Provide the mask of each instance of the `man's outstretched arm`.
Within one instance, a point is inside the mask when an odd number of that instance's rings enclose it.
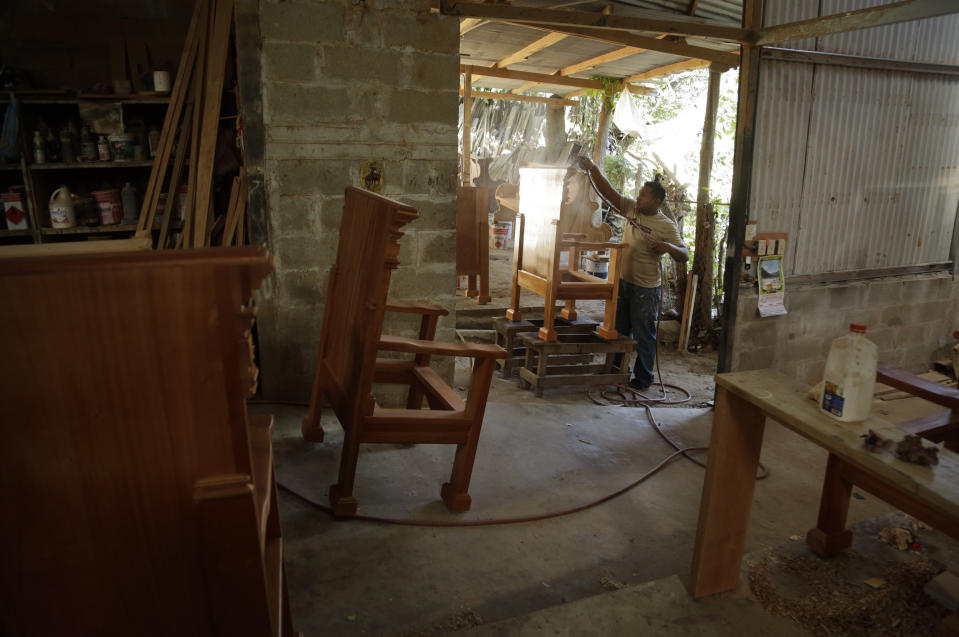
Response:
[[[578,161],[578,165],[580,169],[587,173],[594,188],[603,199],[620,214],[623,213],[620,211],[622,196],[610,183],[605,177],[595,163],[585,157],[581,157]]]

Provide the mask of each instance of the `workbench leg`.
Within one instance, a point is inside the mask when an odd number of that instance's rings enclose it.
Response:
[[[712,431],[694,549],[690,586],[690,593],[697,598],[734,589],[738,586],[761,447],[765,417],[754,405],[717,385]]]
[[[841,476],[843,463],[836,455],[829,453],[823,486],[817,527],[807,532],[806,543],[819,555],[826,558],[852,545],[852,532],[845,527],[852,489],[852,484]]]

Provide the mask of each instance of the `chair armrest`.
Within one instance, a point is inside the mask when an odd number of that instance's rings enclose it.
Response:
[[[397,302],[391,302],[386,305],[385,310],[400,313],[408,313],[424,315],[447,316],[450,312],[441,306],[435,305],[418,304]]]
[[[900,369],[887,365],[878,365],[877,376],[878,381],[942,406],[953,409],[959,409],[959,389],[949,387],[919,377]]]
[[[389,335],[380,337],[378,349],[385,351],[392,351],[416,354],[427,354],[479,358],[491,358],[504,359],[509,356],[506,350],[496,345],[457,343],[427,341]]]
[[[584,233],[563,233],[562,238],[565,241],[573,241],[581,239],[585,239],[587,235]]]
[[[625,247],[626,244],[614,242],[590,242],[574,240],[569,240],[567,241],[562,241],[562,245],[572,247],[583,248],[592,250],[605,249],[609,248],[614,249],[621,249]]]

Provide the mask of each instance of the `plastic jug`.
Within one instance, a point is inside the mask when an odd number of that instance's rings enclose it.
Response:
[[[845,422],[858,422],[866,419],[870,412],[875,386],[877,366],[877,346],[865,337],[866,325],[858,323],[850,323],[850,334],[836,339],[832,343],[827,359],[822,389],[820,390],[818,404],[824,412],[836,419]]]
[[[72,228],[76,226],[75,210],[72,196],[69,190],[66,186],[62,186],[53,192],[49,201],[49,210],[52,228]]]

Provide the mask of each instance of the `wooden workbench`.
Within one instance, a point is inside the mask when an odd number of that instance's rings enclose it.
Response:
[[[891,423],[872,416],[863,423],[841,423],[821,413],[814,402],[806,398],[809,387],[775,370],[759,370],[716,375],[717,389],[713,426],[693,557],[690,591],[697,598],[737,588],[766,417],[783,425],[830,452],[823,492],[818,525],[806,539],[819,553],[828,554],[847,546],[852,537],[844,525],[852,485],[854,484],[955,538],[959,538],[959,455],[940,447],[938,466],[925,467],[898,460],[890,450],[872,454],[864,448],[860,436],[870,429],[897,442],[906,434]]]

